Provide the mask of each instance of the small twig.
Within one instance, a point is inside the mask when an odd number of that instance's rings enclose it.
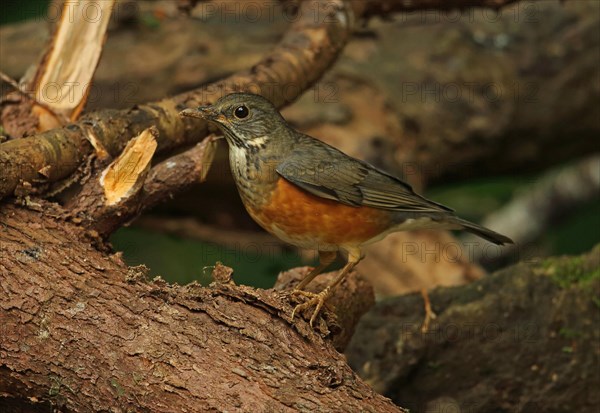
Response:
[[[5,82],[7,83],[20,93],[24,94],[27,97],[31,98],[28,94],[21,90],[21,88],[19,84],[13,79],[2,71],[0,69],[0,79]]]
[[[60,119],[65,123],[66,119],[62,116],[54,111],[54,110],[44,103],[36,99],[34,95],[22,89],[18,82],[13,79],[2,71],[0,71],[0,79],[11,86],[18,94],[25,98],[29,100],[50,112],[52,115]],[[0,98],[0,105],[8,101],[8,96],[4,96]]]

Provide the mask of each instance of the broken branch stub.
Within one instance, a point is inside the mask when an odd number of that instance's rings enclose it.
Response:
[[[158,128],[151,127],[132,140],[118,157],[100,172],[95,174],[91,185],[85,185],[80,193],[67,202],[66,209],[70,211],[69,215],[86,228],[105,238],[125,223],[131,221],[144,210],[170,198],[174,194],[197,183],[203,182],[212,163],[216,147],[214,139],[208,138],[186,151],[171,157],[151,168],[151,159],[157,148]]]
[[[84,185],[80,193],[70,199],[65,205],[68,215],[84,227],[95,232],[102,237],[106,237],[122,225],[136,216],[142,208],[143,187],[150,170],[152,158],[157,148],[158,129],[153,126],[143,131],[129,142],[119,156],[103,169],[93,174],[89,184]],[[103,164],[99,153],[96,161],[99,165]]]
[[[140,135],[129,141],[122,153],[102,172],[100,179],[100,183],[103,188],[107,206],[112,206],[136,193],[137,193],[142,186],[149,170],[152,157],[157,147],[157,143],[158,131],[154,126],[143,131]]]
[[[68,121],[75,121],[83,109],[88,96],[92,80],[101,55],[112,10],[115,0],[98,2],[87,0],[75,2],[65,2],[58,27],[43,57],[34,81],[34,91],[36,98],[42,105],[34,104],[32,111],[39,119],[38,131],[43,131],[62,126]],[[47,108],[52,109],[51,114]]]
[[[22,95],[24,90],[32,92],[25,92],[26,97],[21,96],[13,104],[6,107],[2,113],[3,127],[14,138],[26,136],[64,126],[68,122],[77,120],[87,101],[93,77],[101,56],[106,36],[106,32],[115,0],[101,1],[83,0],[75,2],[67,1],[63,3],[61,17],[51,39],[43,53],[34,76],[22,79],[23,88],[19,87],[16,93]],[[23,122],[23,118],[27,118],[28,122]]]

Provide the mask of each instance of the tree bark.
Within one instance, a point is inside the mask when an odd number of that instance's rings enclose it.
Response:
[[[207,289],[195,283],[185,286],[170,285],[159,279],[145,280],[145,267],[126,267],[118,253],[108,255],[99,251],[81,227],[53,217],[48,208],[46,214],[6,204],[0,211],[1,234],[0,257],[1,320],[0,359],[0,406],[4,412],[48,407],[71,412],[129,410],[154,412],[209,411],[344,411],[398,412],[403,410],[374,392],[354,374],[332,343],[351,324],[341,325],[325,339],[302,319],[290,320],[291,307],[286,293],[233,285],[224,267],[218,267],[215,283]],[[350,313],[364,312],[374,299],[367,285],[353,276],[339,293],[352,293],[353,306],[343,310]],[[348,302],[350,297],[341,295],[340,300]]]

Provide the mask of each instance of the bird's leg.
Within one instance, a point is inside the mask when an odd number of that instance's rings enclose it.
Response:
[[[423,298],[424,302],[425,316],[421,329],[421,331],[423,334],[428,332],[431,320],[436,319],[436,314],[432,311],[429,295],[426,288],[421,288],[421,294]]]
[[[294,293],[297,293],[301,291],[318,275],[332,263],[336,259],[337,255],[337,251],[319,251],[319,265],[309,272],[294,289]]]
[[[292,312],[292,321],[297,311],[303,311],[314,305],[315,309],[309,321],[311,328],[319,313],[324,305],[326,300],[331,296],[333,289],[339,285],[350,271],[359,263],[362,258],[362,256],[359,249],[354,249],[349,252],[347,264],[341,269],[339,273],[331,284],[318,294],[302,292],[305,295],[310,297],[310,299],[304,303],[297,305]]]

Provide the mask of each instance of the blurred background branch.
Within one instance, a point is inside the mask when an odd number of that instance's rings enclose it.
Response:
[[[503,228],[506,232],[510,233],[515,245],[502,250],[502,255],[494,255],[493,260],[496,266],[503,261],[503,257],[512,255],[514,249],[534,244],[546,231],[566,217],[576,213],[583,207],[600,198],[600,156],[594,155],[571,164],[548,172],[543,175],[535,182],[520,189],[514,198],[502,207],[485,217],[482,221],[483,225],[493,228]],[[464,243],[476,246],[473,250],[473,259],[485,263],[490,257],[486,256],[486,250],[481,241],[467,235],[461,238]]]

